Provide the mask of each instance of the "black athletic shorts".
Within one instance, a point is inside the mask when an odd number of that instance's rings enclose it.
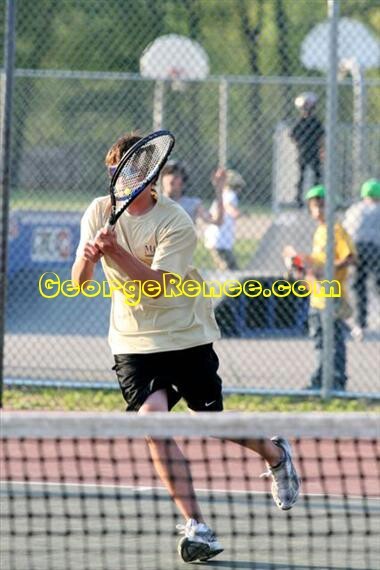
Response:
[[[149,395],[158,390],[167,389],[169,410],[183,397],[189,408],[195,411],[223,411],[222,382],[217,373],[219,361],[211,343],[181,350],[142,354],[124,354],[114,355],[115,364],[113,368],[116,372],[119,384],[124,398],[127,404],[127,411],[138,411]]]

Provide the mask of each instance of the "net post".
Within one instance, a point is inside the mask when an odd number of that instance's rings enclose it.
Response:
[[[3,407],[4,369],[5,321],[6,298],[8,234],[9,218],[9,204],[11,145],[11,130],[12,108],[14,76],[15,42],[16,0],[7,0],[6,9],[6,23],[4,43],[4,102],[0,110],[1,116],[1,126],[0,140],[1,144],[0,183],[2,199],[1,200],[1,226],[0,249],[0,407]]]

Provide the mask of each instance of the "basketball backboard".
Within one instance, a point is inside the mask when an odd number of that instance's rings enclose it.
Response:
[[[209,62],[207,54],[199,43],[185,36],[174,34],[168,34],[157,38],[145,48],[140,58],[140,72],[142,77],[155,81],[153,108],[153,126],[155,130],[161,128],[164,122],[164,116],[165,82],[169,81],[173,91],[183,91],[186,87],[186,81],[205,79],[209,73]]]
[[[359,22],[349,18],[340,18],[338,25],[338,57],[339,63],[350,60],[354,60],[363,69],[377,68],[380,64],[380,43],[365,25]],[[305,38],[301,47],[301,60],[304,66],[308,69],[315,69],[326,72],[329,67],[329,38],[330,22],[326,20],[313,28]]]
[[[140,73],[144,77],[156,80],[170,80],[174,81],[193,80],[201,80],[206,78],[209,73],[209,60],[206,52],[199,43],[185,36],[174,34],[168,34],[157,38],[145,48],[140,59]]]

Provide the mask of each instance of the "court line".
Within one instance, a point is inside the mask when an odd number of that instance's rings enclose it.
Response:
[[[76,483],[62,482],[36,481],[24,481],[0,480],[0,486],[45,486],[57,487],[98,489],[121,490],[140,492],[146,492],[159,491],[167,492],[166,488],[161,486],[149,486],[121,485],[112,485],[92,483],[84,483],[80,482]],[[371,496],[349,495],[340,494],[308,493],[301,493],[300,497],[330,498],[339,499],[378,502],[380,505],[380,497]],[[271,492],[239,489],[226,489],[200,488],[196,487],[194,491],[202,493],[230,494],[245,495],[267,495]]]

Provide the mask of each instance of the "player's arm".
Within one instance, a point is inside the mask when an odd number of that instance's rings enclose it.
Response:
[[[336,269],[344,268],[354,264],[356,261],[356,253],[355,248],[351,239],[349,235],[345,229],[340,225],[335,226],[335,260],[334,265]]]
[[[223,224],[224,218],[224,210],[225,212],[223,201],[223,190],[226,180],[226,172],[223,168],[218,168],[215,172],[212,177],[212,183],[214,187],[215,191],[215,197],[216,207],[214,212],[211,212],[203,207],[200,203],[200,205],[197,212],[197,216],[207,223],[212,224],[219,226]]]
[[[302,279],[306,275],[311,275],[317,278],[322,278],[324,273],[325,257],[325,253],[315,254],[308,254],[296,251],[292,245],[288,245],[284,247],[282,254],[286,268],[293,273],[298,279]]]
[[[321,161],[323,161],[325,157],[325,149],[324,134],[322,130],[322,133],[320,137],[318,142],[319,148],[319,156]]]
[[[221,197],[218,197],[217,202],[216,214],[214,215],[201,204],[199,206],[197,212],[197,218],[202,219],[205,223],[212,224],[219,226],[223,224],[224,215],[224,211],[223,204]]]
[[[325,131],[322,123],[318,120],[317,119],[316,128],[318,151],[319,157],[321,161],[323,161],[325,156]]]
[[[232,203],[227,203],[224,208],[225,212],[229,214],[232,218],[237,219],[241,214],[240,210],[237,206]]]
[[[84,282],[92,280],[94,273],[96,263],[100,260],[102,254],[98,248],[94,245],[94,238],[99,227],[101,227],[101,214],[98,202],[94,201],[90,205],[84,214],[81,221],[81,231],[80,242],[77,251],[76,258],[72,267],[71,276],[72,274],[72,280],[81,286]]]
[[[84,282],[92,280],[94,273],[96,263],[97,263],[102,255],[99,249],[91,242],[87,242],[84,247],[82,255],[77,257],[74,262],[71,273],[73,281],[81,286]]]
[[[345,258],[341,260],[336,260],[335,263],[335,268],[338,269],[347,267],[353,264],[354,264],[356,259],[354,254],[352,253]]]
[[[121,272],[126,274],[129,279],[144,282],[153,280],[159,282],[163,286],[164,275],[164,271],[152,269],[123,248],[117,241],[116,232],[109,232],[103,229],[98,232],[95,240],[94,245],[101,253],[111,258],[118,266]]]

